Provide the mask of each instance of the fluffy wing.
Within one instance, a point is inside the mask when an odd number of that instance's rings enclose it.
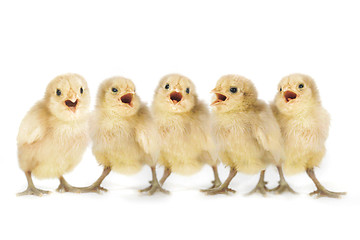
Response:
[[[26,144],[31,144],[41,140],[45,135],[44,117],[45,118],[43,107],[41,103],[38,103],[29,111],[22,121],[20,125],[19,131],[17,139],[19,145]]]
[[[139,115],[138,122],[136,128],[136,140],[141,147],[144,151],[146,153],[150,155],[154,162],[157,159],[159,151],[159,144],[160,144],[158,135],[156,129],[156,128],[150,113],[146,106],[143,106],[139,111]]]
[[[284,153],[280,128],[273,114],[268,106],[264,106],[264,108],[260,111],[258,115],[259,119],[259,124],[255,124],[253,128],[254,133],[255,137],[260,145],[272,155],[273,159],[276,163],[280,163],[281,159],[283,159]]]

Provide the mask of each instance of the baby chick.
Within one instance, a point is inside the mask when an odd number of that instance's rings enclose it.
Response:
[[[272,105],[273,112],[279,123],[282,133],[284,139],[286,159],[284,165],[285,172],[289,174],[294,174],[299,172],[306,171],[308,175],[313,181],[318,189],[310,194],[319,197],[328,197],[337,198],[346,193],[332,192],[324,188],[317,179],[314,172],[314,167],[317,167],[325,154],[325,142],[328,136],[330,120],[328,112],[322,107],[318,90],[314,81],[311,77],[301,74],[293,74],[283,78],[280,82],[278,88],[278,92]]]
[[[261,170],[260,179],[257,185],[251,193],[259,192],[265,196],[268,191],[264,177],[266,167],[271,163],[281,167],[281,160],[283,156],[283,149],[280,129],[268,105],[257,98],[257,92],[255,87],[251,81],[241,76],[235,75],[227,75],[220,78],[215,87],[212,91],[215,95],[212,104],[215,121],[214,129],[219,151],[220,158],[225,165],[231,168],[230,173],[227,179],[220,187],[206,192],[209,194],[215,194],[232,192],[236,192],[228,187],[232,179],[239,171],[248,174],[256,174]],[[286,183],[285,179],[280,175],[282,181]]]
[[[28,182],[28,188],[23,192],[17,195],[34,195],[41,196],[50,192],[42,190],[35,187],[32,181],[32,175],[38,178],[59,178],[60,182],[58,191],[64,191],[79,192],[79,189],[73,187],[67,183],[63,177],[64,174],[72,170],[80,161],[85,150],[89,143],[88,128],[88,112],[90,100],[90,96],[86,81],[80,75],[74,74],[65,74],[57,77],[51,81],[47,87],[44,99],[35,104],[27,114],[21,123],[17,139],[18,151],[18,156],[20,168],[24,171]]]
[[[160,183],[162,185],[172,172],[187,175],[193,174],[199,171],[204,164],[209,164],[213,170],[215,179],[213,182],[213,187],[217,187],[221,184],[217,170],[217,161],[215,145],[211,135],[210,118],[209,113],[205,104],[199,101],[196,94],[194,85],[191,80],[184,76],[176,74],[172,74],[166,76],[161,79],[155,93],[152,108],[159,135],[161,140],[159,163],[165,167],[164,173]]]
[[[150,112],[145,104],[143,104],[138,96],[135,92],[135,85],[131,80],[121,77],[114,77],[104,81],[99,88],[96,108],[93,114],[91,122],[91,137],[93,141],[93,152],[99,164],[104,165],[104,171],[98,180],[87,189],[94,191],[106,190],[99,186],[111,170],[124,174],[133,174],[139,172],[145,164],[151,167],[152,177],[151,186],[141,191],[152,194],[157,191],[166,192],[159,184],[156,175],[156,164],[158,152],[158,143],[156,131]]]

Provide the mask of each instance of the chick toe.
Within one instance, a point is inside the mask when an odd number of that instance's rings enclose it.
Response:
[[[28,187],[25,191],[18,193],[17,192],[17,196],[21,196],[32,195],[42,197],[40,196],[46,195],[51,193],[50,191],[42,190],[35,187]]]
[[[261,170],[260,178],[256,186],[252,191],[247,194],[247,195],[251,195],[255,193],[259,193],[263,195],[265,197],[269,191],[269,190],[266,186],[267,182],[264,179],[265,174],[265,170],[263,170],[262,172]]]
[[[162,188],[162,187],[158,181],[157,178],[156,174],[156,170],[155,167],[151,167],[152,175],[152,181],[148,182],[150,183],[150,186],[144,189],[138,191],[142,193],[143,193],[147,192],[149,195],[153,195],[156,192],[161,192],[167,194],[171,193],[170,192]]]

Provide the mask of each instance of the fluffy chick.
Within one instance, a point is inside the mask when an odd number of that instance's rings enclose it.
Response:
[[[88,128],[88,115],[90,100],[90,96],[87,83],[81,75],[73,74],[65,74],[57,77],[51,81],[47,87],[44,99],[35,104],[27,114],[21,123],[17,139],[19,166],[25,173],[28,183],[28,189],[17,195],[35,195],[40,196],[50,192],[38,189],[32,183],[32,175],[38,178],[59,178],[60,183],[58,191],[79,191],[69,185],[62,176],[73,169],[80,161],[85,150],[89,143]]]
[[[197,172],[202,168],[204,164],[209,164],[213,170],[215,179],[213,182],[213,187],[217,187],[221,184],[217,170],[217,159],[215,146],[211,132],[209,112],[205,104],[199,101],[195,91],[195,87],[191,80],[184,76],[176,74],[170,74],[161,79],[155,93],[152,108],[159,135],[161,139],[160,150],[159,163],[165,167],[164,173],[160,183],[162,185],[172,172],[187,175],[193,174]]]
[[[286,159],[284,165],[284,169],[287,174],[293,174],[306,171],[317,187],[317,190],[309,195],[316,195],[319,197],[331,197],[336,198],[346,193],[330,192],[323,187],[315,177],[314,168],[319,165],[326,151],[325,146],[325,142],[328,136],[330,122],[330,118],[328,113],[322,106],[317,86],[312,78],[306,75],[300,74],[293,74],[283,78],[278,85],[278,91],[272,104],[272,110],[280,126],[284,140]]]
[[[266,167],[270,164],[274,164],[279,167],[284,154],[280,129],[268,105],[257,98],[257,90],[251,81],[241,76],[235,75],[225,75],[219,79],[215,87],[212,91],[214,95],[212,104],[214,117],[215,121],[214,128],[216,138],[219,149],[219,155],[222,162],[231,168],[230,173],[228,178],[219,188],[209,191],[208,194],[215,194],[232,192],[236,192],[228,187],[234,176],[239,172],[250,174],[255,174],[261,171],[260,179],[254,190],[249,193],[259,192],[264,195],[268,191],[264,177]]]
[[[106,190],[99,186],[111,170],[124,174],[133,174],[139,172],[142,168],[144,164],[150,166],[153,177],[150,187],[141,191],[152,193],[157,191],[166,192],[159,184],[156,175],[156,164],[158,151],[156,130],[149,110],[146,105],[141,102],[139,97],[135,92],[135,85],[131,80],[121,77],[114,77],[104,81],[100,86],[98,91],[97,104],[91,120],[91,136],[93,143],[92,151],[100,165],[104,166],[104,171],[98,180],[87,189],[90,191]]]

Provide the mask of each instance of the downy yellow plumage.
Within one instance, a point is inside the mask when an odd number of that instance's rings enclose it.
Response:
[[[314,167],[318,167],[326,151],[325,146],[325,142],[328,136],[330,122],[330,118],[328,113],[322,106],[317,86],[312,78],[303,74],[293,74],[283,78],[278,85],[278,92],[272,105],[273,112],[280,126],[285,145],[285,156],[284,169],[287,174],[293,174],[306,171],[315,183],[317,190],[313,193],[320,197],[324,196],[333,197],[338,197],[344,193],[329,192],[319,183],[314,174]]]
[[[160,147],[159,163],[165,167],[165,171],[160,183],[163,184],[167,177],[173,172],[185,175],[193,174],[197,172],[202,168],[204,164],[209,164],[213,169],[215,177],[214,186],[218,186],[220,183],[217,172],[217,158],[215,146],[210,128],[210,118],[209,113],[204,103],[200,102],[197,97],[194,84],[187,77],[176,74],[171,74],[162,78],[156,90],[152,106],[154,117],[161,142]]]
[[[59,178],[61,182],[58,191],[66,191],[70,190],[62,175],[72,170],[80,161],[85,150],[89,143],[88,128],[88,110],[90,102],[90,96],[86,81],[80,76],[76,74],[65,74],[57,77],[49,83],[43,100],[39,101],[27,114],[23,120],[20,127],[17,140],[18,148],[18,155],[20,168],[25,172],[29,185],[27,190],[19,195],[31,194],[40,196],[49,192],[35,188],[32,182],[31,175],[41,178]]]
[[[101,177],[91,186],[88,189],[93,191],[104,190],[100,185],[104,178],[108,175],[111,170],[124,174],[133,174],[139,172],[145,164],[151,167],[153,178],[151,187],[146,190],[151,194],[158,190],[165,192],[159,185],[156,176],[155,169],[159,150],[158,145],[157,135],[151,114],[146,105],[141,102],[139,97],[135,92],[135,85],[131,80],[121,77],[114,77],[104,81],[99,87],[97,103],[91,119],[91,137],[93,142],[93,146],[92,150],[98,162],[104,167],[104,171]]]

